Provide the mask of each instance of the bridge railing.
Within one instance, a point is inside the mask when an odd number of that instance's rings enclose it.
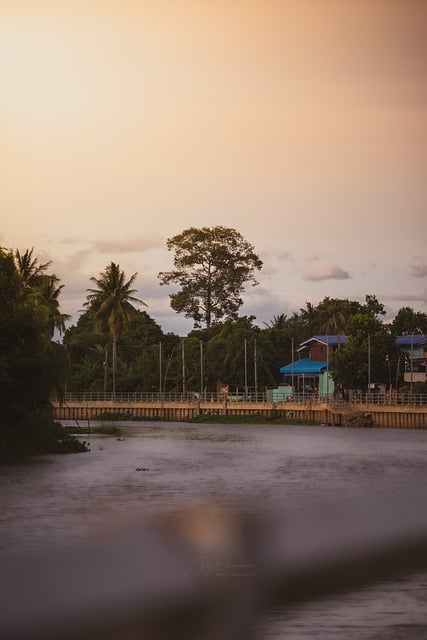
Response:
[[[387,394],[375,393],[367,393],[363,394],[355,394],[352,398],[352,403],[357,404],[367,404],[388,405],[393,406],[397,405],[418,406],[427,406],[427,394],[419,394],[403,393],[393,394],[385,393]]]
[[[164,393],[154,392],[118,392],[114,394],[110,392],[91,392],[68,392],[64,394],[63,403],[85,403],[100,402],[123,404],[130,403],[147,402],[159,403],[163,402],[184,403],[210,402],[229,403],[249,402],[254,403],[272,402],[269,392],[229,393],[230,394],[206,392],[168,392]],[[365,394],[355,394],[350,401],[354,404],[372,404],[392,406],[398,405],[415,406],[427,406],[427,394],[391,394],[367,393]],[[344,404],[343,398],[338,396],[312,393],[298,393],[291,396],[285,394],[281,396],[276,394],[273,402],[320,403],[330,403],[336,406]]]

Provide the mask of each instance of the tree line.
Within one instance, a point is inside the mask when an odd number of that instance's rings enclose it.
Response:
[[[170,296],[171,308],[193,320],[194,327],[184,338],[172,333],[165,333],[143,307],[146,303],[135,296],[136,272],[128,278],[118,264],[111,261],[99,275],[90,278],[83,312],[75,325],[65,328],[70,317],[60,311],[60,295],[64,285],[54,273],[49,273],[51,262],[41,263],[32,250],[0,249],[0,398],[2,409],[0,421],[0,445],[3,450],[18,451],[22,442],[31,450],[48,449],[59,442],[66,448],[63,434],[51,435],[50,397],[69,391],[216,391],[219,384],[235,389],[249,387],[260,391],[279,385],[281,365],[291,362],[294,346],[316,334],[347,335],[350,340],[335,353],[331,368],[336,382],[344,388],[364,388],[367,380],[367,335],[370,339],[370,362],[372,381],[389,383],[391,365],[397,373],[394,383],[403,384],[403,368],[395,342],[396,335],[418,331],[427,334],[427,315],[404,306],[389,325],[383,322],[384,306],[373,294],[366,295],[364,302],[326,297],[317,305],[307,302],[305,307],[289,315],[279,314],[260,328],[254,316],[239,315],[246,285],[256,286],[255,272],[263,266],[253,247],[236,230],[223,227],[189,228],[167,241],[168,249],[174,253],[174,268],[158,274],[161,285],[174,285],[178,288]],[[56,331],[63,336],[62,344],[53,340]]]
[[[51,263],[41,264],[31,249],[21,253],[17,250],[0,249],[0,457],[48,452],[85,450],[85,446],[69,435],[52,419],[50,400],[52,394],[61,395],[70,369],[65,347],[52,340],[55,330],[64,331],[68,317],[60,312],[59,295],[63,286],[56,275],[46,273]]]
[[[170,295],[171,308],[193,320],[194,327],[184,339],[172,333],[164,334],[159,326],[146,312],[135,308],[132,287],[137,273],[127,281],[117,264],[110,263],[98,278],[91,279],[97,288],[89,290],[85,311],[76,325],[65,332],[64,341],[72,363],[72,375],[69,389],[73,391],[216,391],[219,384],[236,389],[248,386],[257,391],[276,386],[280,383],[280,366],[290,362],[293,354],[292,347],[317,334],[350,336],[347,346],[335,354],[332,370],[337,384],[344,388],[363,388],[367,381],[367,336],[370,336],[370,373],[376,382],[389,382],[391,367],[398,372],[393,377],[397,385],[403,381],[403,368],[394,339],[397,334],[418,330],[427,333],[427,316],[408,307],[401,308],[392,323],[387,325],[381,320],[385,314],[384,306],[373,294],[365,295],[365,302],[326,297],[316,306],[307,301],[306,307],[290,315],[280,314],[262,327],[257,326],[255,316],[239,316],[246,284],[256,286],[255,272],[264,266],[253,248],[236,230],[222,227],[196,229],[192,227],[169,239],[166,246],[174,255],[174,268],[158,274],[161,285],[177,285],[179,289]]]

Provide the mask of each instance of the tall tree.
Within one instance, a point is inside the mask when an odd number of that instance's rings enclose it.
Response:
[[[366,313],[356,313],[348,323],[348,342],[339,350],[334,353],[332,365],[334,381],[346,389],[367,388],[368,382],[385,383],[391,383],[388,357],[394,362],[396,358],[396,346],[386,326],[378,319]]]
[[[143,310],[135,310],[130,323],[120,336],[120,350],[117,346],[116,377],[115,375],[116,390],[150,392],[159,388],[159,343],[163,341],[162,348],[165,359],[168,352],[167,340],[158,324]],[[73,391],[105,391],[111,388],[111,365],[112,359],[111,336],[107,326],[102,333],[97,326],[92,312],[86,310],[79,318],[77,324],[67,329],[63,341],[69,354],[72,367],[72,375],[68,382],[69,389]]]
[[[17,248],[13,253],[16,270],[24,290],[29,290],[34,289],[39,285],[40,279],[44,276],[47,269],[51,264],[51,261],[43,264],[39,262],[38,256],[33,256],[34,248],[25,250],[22,254]]]
[[[249,282],[254,286],[258,284],[254,277],[254,271],[261,269],[263,264],[254,251],[254,247],[244,239],[240,233],[234,229],[222,226],[214,227],[190,228],[167,240],[167,249],[174,252],[174,269],[158,273],[162,285],[177,284],[181,289],[170,295],[171,307],[178,312],[193,320],[195,328],[203,325],[208,329],[219,320],[223,318],[236,319],[243,300],[241,296],[245,283]]]
[[[206,379],[210,387],[214,389],[218,381],[234,387],[239,387],[242,391],[246,386],[252,390],[263,390],[268,386],[275,385],[275,379],[274,348],[266,332],[253,325],[254,316],[244,316],[235,321],[229,320],[220,325],[218,331],[206,345]]]
[[[39,298],[33,296],[34,291],[40,283],[39,277],[48,275],[38,273],[36,278],[31,277],[32,268],[25,271],[25,278],[16,260],[16,251],[0,249],[0,407],[0,456],[4,453],[31,453],[55,451],[62,446],[60,440],[65,444],[64,435],[58,424],[53,423],[50,398],[53,391],[60,395],[65,381],[68,360],[63,346],[51,341],[51,334],[46,313],[40,309]],[[37,258],[26,261],[28,265],[37,265]],[[31,252],[25,252],[24,256],[31,257]]]
[[[386,313],[386,311],[383,304],[379,302],[376,296],[371,294],[365,294],[365,304],[360,306],[361,312],[369,315],[372,317],[376,317],[380,315],[384,316]]]
[[[264,323],[268,329],[280,330],[284,330],[288,327],[289,321],[286,314],[282,313],[281,314],[273,316],[273,318],[270,322]]]
[[[111,262],[101,273],[99,278],[91,277],[90,279],[97,287],[89,290],[84,304],[93,316],[96,326],[103,330],[108,329],[112,337],[112,345],[113,395],[115,391],[115,382],[117,351],[117,341],[122,332],[129,325],[130,319],[138,312],[132,303],[138,303],[146,306],[146,303],[134,296],[136,289],[131,288],[138,273],[134,273],[126,282],[126,276],[118,264]]]
[[[52,338],[56,329],[61,334],[65,332],[65,322],[71,317],[67,314],[60,313],[59,296],[64,286],[59,284],[59,278],[54,274],[47,274],[46,271],[52,262],[40,263],[38,257],[33,254],[34,248],[30,250],[26,250],[22,253],[17,249],[12,253],[17,274],[19,279],[22,292],[26,299],[27,303],[35,307],[45,323],[47,334]]]
[[[407,306],[400,308],[393,321],[391,324],[394,332],[398,335],[417,333],[427,334],[427,314],[422,312],[416,312],[410,307]]]
[[[46,328],[50,337],[53,337],[56,329],[62,335],[65,331],[65,322],[70,319],[70,315],[61,312],[59,302],[59,296],[64,286],[59,284],[59,278],[55,275],[50,276],[44,275],[40,279],[32,294],[35,303],[41,312],[45,315],[46,321]]]
[[[346,323],[347,319],[345,310],[346,306],[346,301],[333,298],[325,297],[321,303],[317,307],[316,312],[319,325],[319,330],[327,335],[343,335],[345,332]]]

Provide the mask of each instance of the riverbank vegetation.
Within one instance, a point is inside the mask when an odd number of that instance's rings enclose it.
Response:
[[[163,333],[161,328],[146,310],[136,310],[117,342],[116,364],[114,378],[114,389],[118,392],[168,393],[173,392],[217,392],[226,387],[232,393],[241,393],[245,388],[245,377],[250,393],[277,387],[282,381],[280,367],[299,357],[295,350],[300,343],[314,335],[338,333],[349,338],[334,354],[331,368],[336,384],[344,388],[366,388],[367,378],[368,348],[367,335],[370,335],[370,350],[371,380],[389,385],[390,377],[394,386],[404,390],[405,361],[395,342],[396,336],[420,326],[427,333],[427,314],[417,313],[408,308],[403,308],[392,323],[383,322],[384,306],[372,295],[367,295],[363,304],[357,301],[325,298],[316,307],[310,304],[289,316],[282,314],[273,318],[269,323],[259,327],[254,316],[241,316],[234,320],[225,320],[208,328],[193,329],[184,337],[171,333]],[[63,341],[70,359],[71,368],[66,389],[73,392],[113,392],[112,341],[109,331],[97,329],[90,311],[85,311],[75,325],[66,330]]]
[[[136,272],[128,279],[118,264],[111,262],[98,277],[88,275],[87,296],[77,323],[66,328],[70,318],[61,312],[59,300],[63,285],[55,274],[49,272],[51,262],[41,263],[31,250],[0,249],[0,455],[81,450],[86,448],[51,419],[50,398],[63,398],[64,391],[169,393],[174,392],[216,392],[226,389],[231,393],[264,391],[281,383],[280,367],[292,361],[299,344],[315,335],[346,335],[349,339],[332,355],[330,370],[339,389],[366,388],[369,334],[370,377],[373,381],[403,388],[405,361],[395,342],[395,337],[404,333],[427,333],[427,315],[406,307],[401,308],[392,322],[384,323],[385,307],[373,294],[366,295],[364,302],[326,297],[317,306],[310,303],[291,315],[281,314],[260,326],[254,316],[238,315],[245,283],[257,284],[252,273],[263,266],[252,247],[234,230],[221,227],[188,230],[168,240],[168,249],[175,251],[175,270],[158,274],[162,284],[179,284],[182,293],[170,295],[172,308],[194,319],[194,329],[184,336],[164,332],[148,312],[134,306],[146,304],[135,296]],[[221,272],[227,297],[219,295]],[[417,393],[425,390],[421,383],[417,383]],[[197,241],[198,251],[193,250],[193,242]]]
[[[67,434],[61,426],[52,419],[50,400],[52,392],[61,395],[69,370],[64,347],[51,340],[55,329],[63,330],[66,317],[60,313],[58,297],[62,287],[57,277],[46,273],[50,263],[42,264],[28,251],[22,253],[0,249],[0,457],[86,450],[84,444]]]
[[[307,420],[294,418],[291,416],[284,417],[286,416],[269,417],[261,415],[222,415],[204,414],[189,419],[187,422],[191,423],[200,424],[242,424],[246,425],[250,424],[259,425],[306,425],[308,426],[316,424],[313,420]]]

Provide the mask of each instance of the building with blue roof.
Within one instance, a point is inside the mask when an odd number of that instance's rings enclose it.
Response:
[[[427,335],[417,334],[408,334],[396,337],[396,343],[399,347],[405,359],[405,366],[404,381],[409,383],[418,382],[427,382]]]
[[[280,368],[280,372],[284,375],[284,381],[285,385],[291,386],[295,393],[302,394],[300,393],[327,395],[333,393],[334,389],[334,382],[329,371],[327,361],[312,360],[308,358],[302,358]]]
[[[297,393],[314,393],[322,395],[329,395],[334,393],[334,384],[328,364],[334,351],[348,343],[349,336],[337,336],[316,335],[300,343],[297,350],[300,359],[279,368],[284,377],[284,386],[290,389],[289,394]],[[400,348],[405,359],[405,368],[404,378],[405,382],[427,381],[427,335],[421,335],[411,334],[402,336],[396,337],[396,345]]]

